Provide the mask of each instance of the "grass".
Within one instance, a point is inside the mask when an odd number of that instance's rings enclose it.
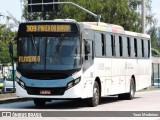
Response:
[[[14,93],[7,93],[5,94],[0,94],[0,99],[7,98],[16,97],[16,94]]]

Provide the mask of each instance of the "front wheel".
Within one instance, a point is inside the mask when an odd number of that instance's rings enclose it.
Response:
[[[97,81],[94,82],[93,93],[93,97],[92,97],[87,100],[88,104],[90,107],[94,107],[98,105],[100,100],[100,91],[99,86],[97,82]]]
[[[44,107],[46,102],[46,100],[42,99],[33,99],[34,103],[37,107]]]

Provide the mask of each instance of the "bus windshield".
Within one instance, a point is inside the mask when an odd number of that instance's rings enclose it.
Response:
[[[64,36],[58,37],[37,37],[31,36],[29,37],[23,37],[19,38],[18,47],[18,68],[21,70],[69,70],[76,69],[80,68],[81,63],[80,60],[80,38],[78,37],[62,37]]]

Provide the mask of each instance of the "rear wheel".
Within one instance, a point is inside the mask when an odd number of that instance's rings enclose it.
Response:
[[[34,103],[37,107],[44,107],[46,102],[46,100],[44,99],[33,99]]]
[[[127,93],[126,97],[130,100],[134,98],[135,92],[135,83],[133,79],[131,79],[130,87],[130,91],[131,92]]]
[[[130,92],[129,93],[119,94],[118,97],[119,99],[123,99],[132,100],[134,98],[135,92],[135,83],[133,79],[131,79],[130,86]]]
[[[94,107],[98,105],[100,100],[100,91],[99,86],[97,82],[97,81],[94,82],[93,93],[93,97],[88,99],[87,101],[89,106],[92,107]]]

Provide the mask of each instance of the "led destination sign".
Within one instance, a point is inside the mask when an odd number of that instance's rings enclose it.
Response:
[[[26,32],[72,32],[71,29],[71,25],[26,25]]]
[[[26,62],[26,63],[33,62],[40,62],[40,56],[19,56],[18,61],[19,62],[23,63]]]

